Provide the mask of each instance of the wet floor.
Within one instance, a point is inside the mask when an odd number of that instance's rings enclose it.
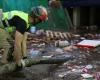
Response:
[[[4,74],[0,76],[0,80],[41,80],[46,78],[49,77],[49,76],[52,71],[50,68],[52,66],[47,64],[45,65],[36,65],[29,67],[24,68],[22,71],[14,72],[12,72],[8,74]]]
[[[37,65],[32,65],[34,66],[24,68],[22,71],[10,72],[12,73],[0,75],[0,80],[80,80],[80,78],[79,74],[72,74],[74,75],[70,74],[67,74],[67,78],[66,76],[62,78],[60,77],[59,76],[60,73],[68,72],[67,70],[67,66],[61,65],[63,64],[58,65],[48,64],[41,64]],[[100,54],[96,53],[98,54],[95,53],[95,54],[83,52],[79,50],[75,50],[73,51],[64,53],[68,55],[69,54],[74,56],[75,58],[75,60],[71,61],[68,62],[71,63],[75,65],[81,65],[94,64],[98,64],[96,65],[100,66],[100,63],[98,63],[100,60],[99,55],[100,57]],[[100,71],[100,69],[97,70]]]

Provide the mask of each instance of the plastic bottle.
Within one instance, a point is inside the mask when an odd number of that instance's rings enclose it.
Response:
[[[31,58],[36,58],[40,56],[41,54],[41,52],[37,50],[32,49],[31,48],[30,53]]]

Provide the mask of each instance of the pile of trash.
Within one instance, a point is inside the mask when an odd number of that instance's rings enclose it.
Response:
[[[47,80],[51,80],[52,77],[53,80],[100,80],[100,67],[99,69],[100,64],[100,62],[99,64],[100,59],[96,59],[99,58],[100,54],[100,43],[99,39],[95,40],[89,40],[85,38],[87,37],[82,37],[79,35],[75,35],[75,34],[73,35],[69,33],[69,36],[68,33],[56,32],[50,31],[46,31],[45,36],[41,37],[43,38],[38,37],[40,38],[33,37],[33,41],[34,40],[35,40],[34,38],[39,39],[35,41],[39,41],[39,42],[32,44],[30,45],[32,45],[29,50],[30,50],[30,53],[32,53],[31,51],[33,50],[33,56],[37,56],[36,55],[40,56],[40,55],[45,58],[49,58],[62,56],[63,57],[67,56],[71,56],[75,59],[69,59],[71,60],[64,62],[66,63],[61,64],[54,70],[52,72],[50,76],[51,78],[49,79],[48,77]],[[93,55],[99,55],[97,56],[93,57],[95,56]],[[32,34],[31,37],[32,39]],[[94,43],[96,44],[93,44]]]
[[[44,30],[40,30],[35,33],[30,34],[28,35],[27,44],[28,52],[27,50],[28,56],[29,58],[36,59],[42,58],[45,59],[51,59],[52,61],[55,60],[54,63],[57,59],[60,62],[60,61],[62,57],[62,60],[69,58],[69,60],[63,63],[62,63],[58,63],[60,64],[55,66],[57,67],[51,71],[49,76],[46,78],[40,80],[100,80],[100,67],[99,69],[100,63],[100,57],[99,59],[100,53],[100,40],[98,39],[90,39],[92,40],[85,38],[87,37],[81,37],[80,35],[63,32],[53,31],[48,30],[44,32]],[[4,50],[5,49],[1,49],[0,52],[2,53]]]

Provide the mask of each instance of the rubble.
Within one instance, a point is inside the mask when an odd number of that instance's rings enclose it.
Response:
[[[48,39],[66,39],[67,40],[73,37],[73,34],[66,32],[59,32],[47,30],[46,33],[47,40]]]
[[[83,80],[87,77],[86,76],[91,76],[91,79],[89,78],[91,80],[95,79],[99,80],[100,78],[100,67],[99,69],[100,63],[100,57],[99,59],[100,53],[100,47],[95,44],[95,46],[93,50],[87,49],[86,47],[83,49],[78,46],[75,46],[79,43],[81,43],[81,41],[88,41],[85,39],[89,39],[85,36],[84,37],[82,36],[77,34],[73,34],[66,32],[54,31],[48,30],[44,32],[44,30],[40,31],[35,34],[29,34],[28,37],[27,41],[28,51],[31,55],[31,57],[37,58],[39,56],[45,59],[48,59],[54,57],[59,59],[59,57],[62,57],[64,59],[69,56],[71,56],[75,59],[72,59],[63,63],[58,66],[57,65],[55,70],[54,68],[52,72],[51,70],[51,75],[46,78],[41,79],[43,80],[47,79],[49,80],[49,77],[52,80]],[[91,42],[91,41],[98,40],[98,42],[100,38],[96,39],[98,38],[93,37],[92,40],[88,40],[90,41],[89,45]],[[94,46],[93,42],[92,43],[93,45],[91,46]],[[54,60],[53,58],[52,60]],[[2,50],[1,51],[2,53]],[[96,55],[98,56],[95,56]],[[84,76],[85,75],[85,78]]]

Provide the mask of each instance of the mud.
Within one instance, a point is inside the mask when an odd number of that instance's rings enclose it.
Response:
[[[24,68],[22,71],[18,71],[7,74],[0,75],[0,80],[80,80],[80,74],[76,72],[74,73],[70,73],[67,67],[67,65],[61,64],[56,65],[52,64],[38,64],[40,65],[36,65],[29,67]],[[76,50],[75,50],[68,52],[63,53],[67,55],[72,55],[76,58],[72,61],[65,62],[67,63],[65,64],[70,64],[79,66],[84,65],[92,64],[93,65],[97,65],[98,69],[97,67],[95,70],[96,71],[100,71],[100,69],[98,66],[100,66],[100,57],[99,59],[100,54],[98,53],[94,53],[94,54],[89,52],[89,53],[85,51],[81,51],[78,49]],[[64,76],[62,77],[58,75],[63,74]],[[46,53],[43,54],[46,55],[50,54],[49,52],[48,54]],[[57,55],[59,55],[55,53],[55,57]]]

